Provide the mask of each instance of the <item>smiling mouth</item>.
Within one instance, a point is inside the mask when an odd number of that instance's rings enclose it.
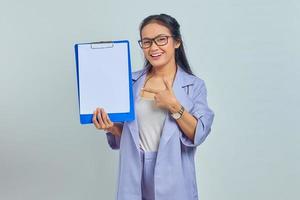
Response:
[[[149,55],[152,56],[150,57],[156,58],[160,57],[163,53],[154,53]]]

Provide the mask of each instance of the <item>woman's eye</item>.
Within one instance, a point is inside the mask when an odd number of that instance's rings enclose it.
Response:
[[[143,41],[143,45],[148,45],[152,42],[148,40],[147,40],[145,41]]]
[[[157,38],[157,41],[160,42],[165,42],[166,40],[166,38],[164,37],[160,37],[162,38]]]

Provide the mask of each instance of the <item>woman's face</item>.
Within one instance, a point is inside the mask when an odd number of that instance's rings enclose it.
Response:
[[[173,37],[168,37],[167,40],[167,44],[160,46],[159,46],[152,40],[152,45],[148,48],[143,49],[143,52],[145,57],[150,63],[153,67],[158,68],[170,65],[176,65],[175,60],[175,48],[177,48],[180,46],[180,42],[175,41]],[[151,42],[151,40],[147,40],[148,39],[153,39],[156,38],[156,41],[163,44],[166,38],[164,37],[159,37],[162,36],[170,36],[172,35],[169,29],[166,27],[157,23],[154,22],[147,25],[142,29],[141,34],[141,40],[144,41],[149,44],[149,41]]]

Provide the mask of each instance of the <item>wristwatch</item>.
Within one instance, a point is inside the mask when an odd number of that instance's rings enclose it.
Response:
[[[181,107],[179,111],[171,114],[172,117],[176,120],[180,119],[182,117],[184,110],[184,108],[181,104]]]

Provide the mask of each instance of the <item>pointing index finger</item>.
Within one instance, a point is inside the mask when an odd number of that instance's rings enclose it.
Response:
[[[156,94],[160,92],[160,90],[149,88],[142,88],[142,90],[148,92]]]

